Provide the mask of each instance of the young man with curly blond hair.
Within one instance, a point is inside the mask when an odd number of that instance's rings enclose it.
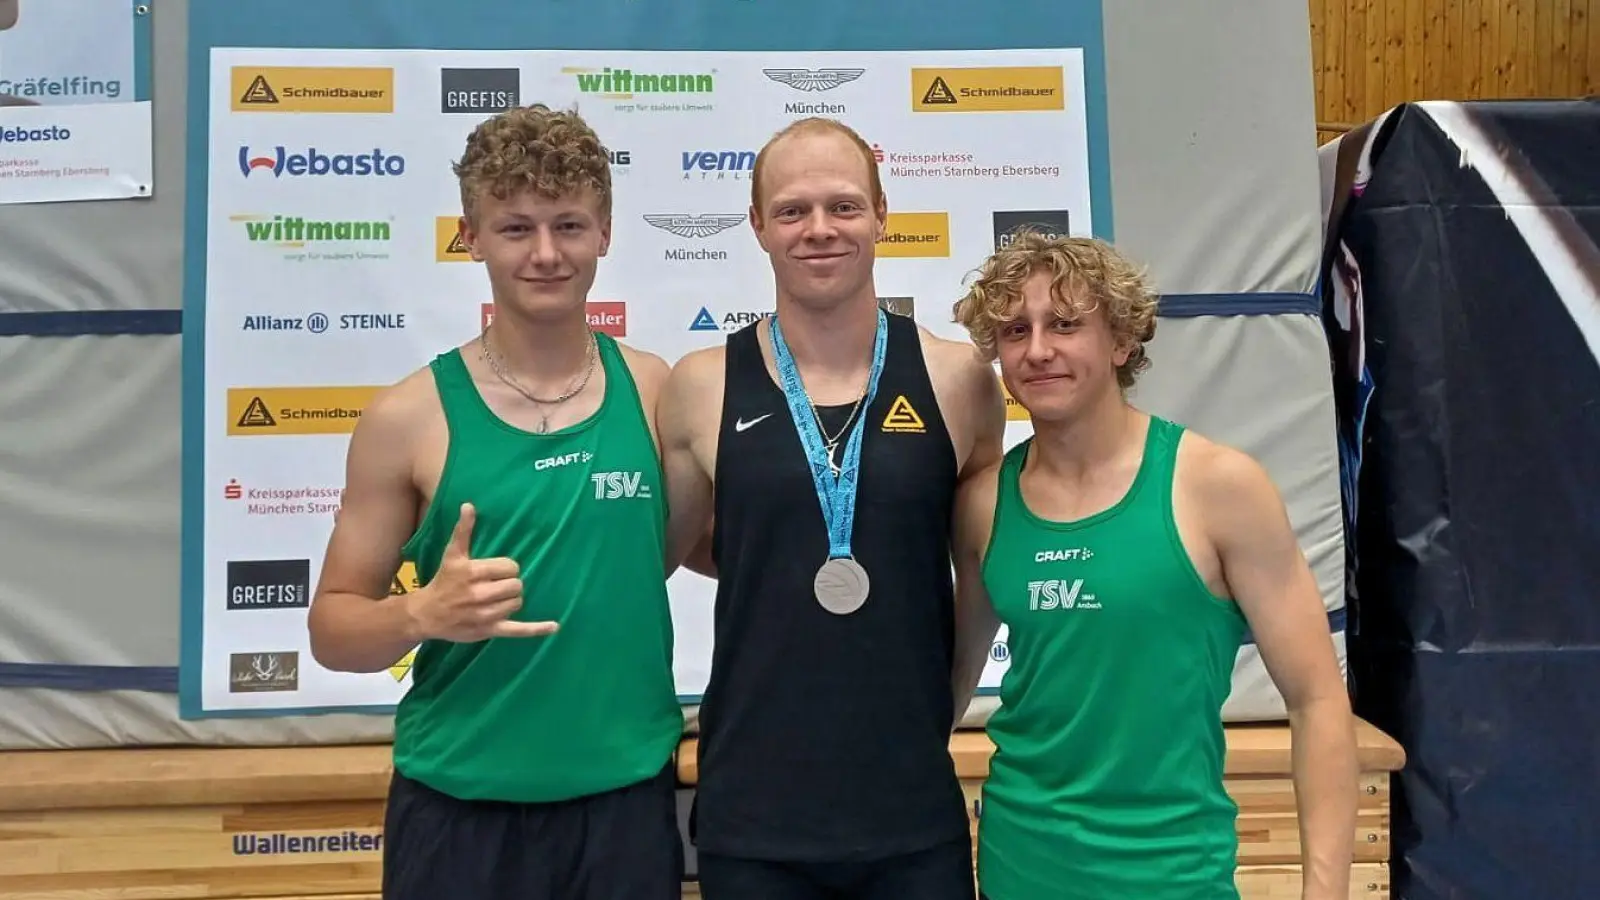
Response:
[[[1347,898],[1354,837],[1357,776],[1353,722],[1319,593],[1273,482],[1251,457],[1132,406],[1125,395],[1148,364],[1145,348],[1156,328],[1156,299],[1139,271],[1104,241],[1025,234],[987,260],[953,313],[980,349],[997,362],[1004,385],[1032,418],[1033,436],[1009,450],[1000,465],[966,485],[957,502],[956,567],[984,585],[963,598],[960,641],[987,647],[1001,621],[1008,626],[1010,664],[988,732],[996,747],[983,797],[978,862],[979,889],[988,900],[1208,900],[1236,897],[1237,808],[1223,784],[1225,742],[1221,714],[1241,641],[1250,630],[1290,712],[1307,900]],[[958,692],[971,692],[981,667],[962,672]]]
[[[682,846],[677,828],[673,756],[684,727],[672,673],[673,634],[665,582],[666,509],[652,412],[669,367],[659,357],[627,347],[588,326],[585,301],[611,237],[612,182],[606,148],[579,115],[536,106],[507,111],[476,127],[456,168],[463,207],[458,233],[487,273],[495,316],[481,334],[379,393],[364,411],[349,446],[346,489],[310,614],[312,652],[321,665],[337,671],[379,673],[417,646],[412,685],[396,711],[393,777],[385,822],[383,896],[388,900],[544,900],[677,900],[681,894]],[[390,597],[390,582],[403,561],[414,562],[422,589]]]

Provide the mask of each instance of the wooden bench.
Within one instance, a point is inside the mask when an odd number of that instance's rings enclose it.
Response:
[[[81,900],[90,896],[128,900],[208,900],[225,897],[282,900],[378,900],[384,800],[390,771],[389,745],[317,747],[73,750],[0,753],[0,900]],[[1246,900],[1297,900],[1300,886],[1294,797],[1288,775],[1288,729],[1281,726],[1237,726],[1228,728],[1227,785],[1240,806],[1240,886]],[[1388,897],[1390,774],[1403,766],[1404,754],[1395,742],[1364,723],[1360,724],[1361,808],[1352,896],[1369,900]],[[950,749],[972,800],[976,801],[993,747],[981,732],[953,735]],[[696,781],[694,740],[680,747],[678,770],[686,788]],[[690,883],[684,897],[699,896]]]

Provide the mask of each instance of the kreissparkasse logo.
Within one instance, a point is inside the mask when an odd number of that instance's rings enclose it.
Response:
[[[394,68],[388,67],[351,67],[233,66],[230,73],[231,111],[238,113],[367,113],[388,114],[395,110]]]
[[[911,109],[915,113],[1061,111],[1065,109],[1065,80],[1061,66],[1014,66],[1010,67],[919,67],[911,69],[910,82]]]
[[[1050,240],[1070,236],[1070,215],[1068,210],[1035,210],[1031,211],[994,211],[992,215],[995,250],[1003,249],[1010,245],[1017,233],[1023,231],[1033,231]]]
[[[885,227],[885,236],[875,245],[875,256],[882,258],[941,258],[950,256],[950,229],[948,212],[890,212]]]
[[[229,693],[239,693],[292,692],[298,689],[299,656],[297,651],[281,651],[231,653],[229,660]]]
[[[862,68],[826,67],[822,68],[763,68],[763,73],[767,78],[801,92],[822,92],[832,90],[862,77],[866,70]]]
[[[698,239],[712,236],[735,227],[745,221],[745,214],[644,214],[642,219],[650,225],[686,239]]]
[[[520,106],[520,70],[513,68],[441,68],[440,73],[440,110],[442,114],[494,114]]]
[[[310,559],[274,559],[270,560],[231,560],[227,562],[227,585],[226,608],[231,611],[241,610],[306,609],[310,604]]]
[[[878,298],[879,306],[887,312],[909,318],[914,318],[914,298],[910,296],[887,296]]]
[[[364,408],[380,388],[375,386],[300,386],[296,387],[231,387],[227,389],[226,411],[228,437],[352,434]]]

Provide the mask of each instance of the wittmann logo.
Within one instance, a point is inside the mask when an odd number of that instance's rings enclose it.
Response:
[[[512,68],[481,69],[475,68],[443,68],[441,72],[441,114],[494,114],[520,106],[520,70]]]
[[[268,652],[230,654],[229,693],[291,692],[298,690],[298,651],[276,651]]]
[[[305,609],[310,606],[310,561],[306,559],[229,561],[227,565],[227,610]]]
[[[1068,210],[1037,210],[1033,211],[994,211],[993,219],[994,249],[999,250],[1008,247],[1020,231],[1033,231],[1051,240],[1070,236],[1070,215]]]

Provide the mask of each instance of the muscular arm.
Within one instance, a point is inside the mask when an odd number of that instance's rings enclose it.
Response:
[[[957,492],[952,546],[955,574],[955,648],[952,682],[954,705],[952,728],[958,727],[970,705],[987,662],[999,624],[980,573],[991,530],[996,499],[997,467],[990,467],[964,480]]]
[[[715,439],[720,401],[721,355],[715,350],[694,352],[679,360],[666,381],[657,410],[657,424],[660,435],[670,511],[666,571],[669,576],[685,563],[693,570],[714,578],[714,568],[709,558],[709,538],[713,505],[713,485],[706,459],[705,441]]]
[[[1292,764],[1302,838],[1303,896],[1309,900],[1347,899],[1357,813],[1358,779],[1354,725],[1348,695],[1330,638],[1320,591],[1301,551],[1281,499],[1267,473],[1251,458],[1224,447],[1204,452],[1197,481],[1205,522],[1221,559],[1224,577],[1255,635],[1266,668],[1286,702],[1292,732]]]
[[[969,706],[988,659],[999,624],[981,578],[982,557],[986,549],[993,516],[998,467],[1004,454],[1005,405],[994,370],[968,344],[946,343],[936,360],[944,369],[939,378],[953,402],[940,404],[957,416],[958,433],[967,438],[965,458],[960,461],[958,489],[952,525],[952,549],[955,577],[955,648],[952,675],[955,708],[953,725],[958,727]]]
[[[413,530],[417,496],[412,477],[410,427],[418,384],[408,382],[380,394],[363,414],[350,440],[347,453],[346,484],[309,614],[310,650],[317,663],[330,670],[348,672],[379,672],[392,665],[420,641],[407,607],[406,595],[390,596],[389,591],[401,561],[401,549]]]

